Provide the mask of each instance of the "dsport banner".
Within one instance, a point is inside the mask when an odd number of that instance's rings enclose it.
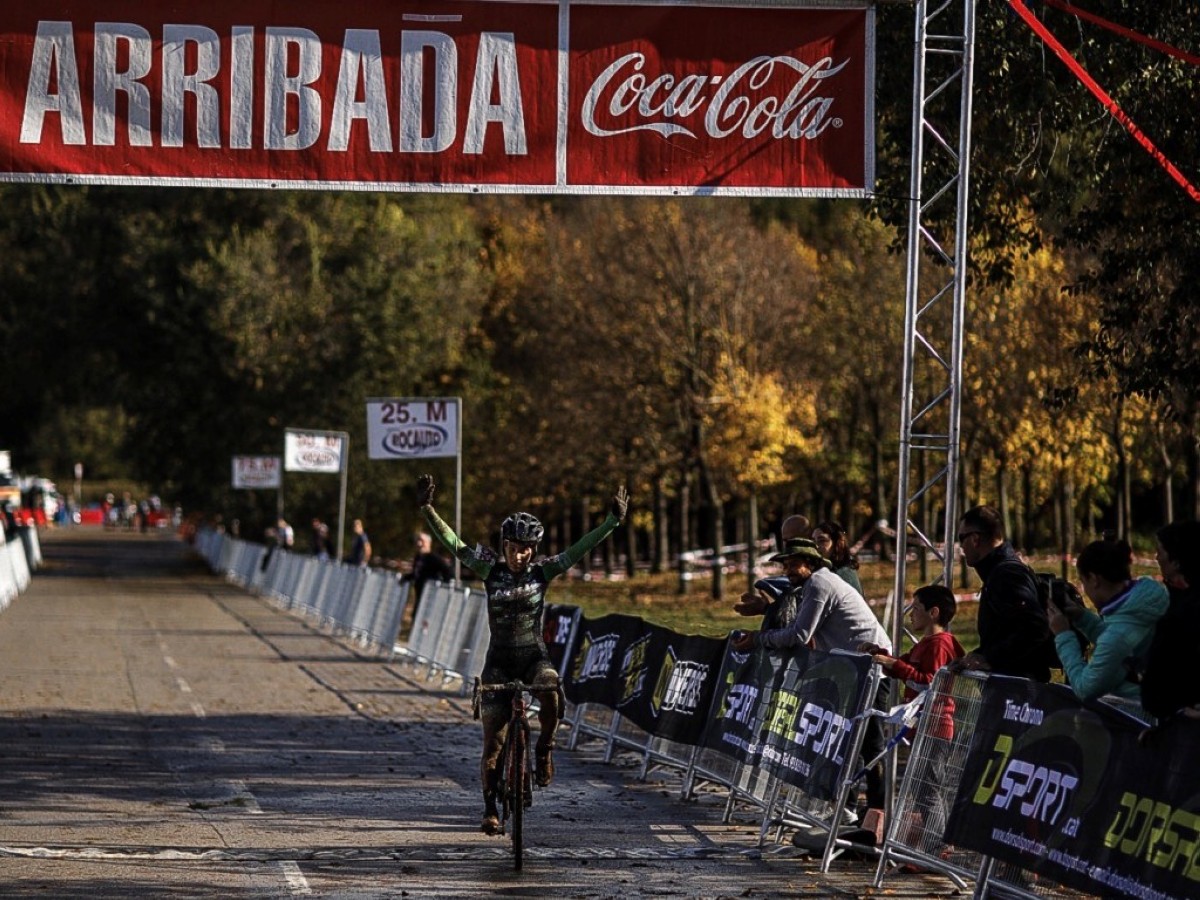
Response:
[[[32,0],[0,4],[0,181],[154,184],[381,190],[559,193],[723,194],[862,197],[874,182],[874,12],[866,2],[757,5],[753,2],[505,2],[501,0],[297,0],[283,5],[270,0]]]
[[[1143,725],[1102,704],[1082,705],[1068,688],[992,675],[983,688],[980,712],[946,835],[946,842],[975,850],[1094,895],[1162,900],[1200,897],[1200,793],[1195,764],[1200,757],[1200,721],[1186,720],[1169,724],[1143,747],[1137,737]]]
[[[841,773],[850,766],[849,751],[854,744],[855,718],[866,706],[871,660],[864,654],[831,654],[800,647],[781,653],[761,650],[743,654],[729,649],[720,681],[720,690],[705,745],[749,765],[756,766],[820,799],[833,799],[839,790]]]

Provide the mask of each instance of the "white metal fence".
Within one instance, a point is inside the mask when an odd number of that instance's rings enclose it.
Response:
[[[43,563],[38,532],[34,526],[17,527],[12,538],[6,542],[0,543],[0,610],[6,609],[12,601],[28,587],[32,573]]]

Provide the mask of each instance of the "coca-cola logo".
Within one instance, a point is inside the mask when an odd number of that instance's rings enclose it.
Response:
[[[583,123],[588,133],[602,138],[637,131],[651,131],[668,138],[678,134],[697,139],[697,132],[683,122],[703,112],[703,127],[708,136],[717,140],[735,134],[751,139],[769,130],[772,138],[814,139],[829,127],[840,128],[843,120],[830,114],[836,97],[830,95],[831,79],[847,66],[849,59],[835,65],[831,57],[824,57],[810,64],[789,56],[756,56],[725,76],[714,74],[688,74],[681,77],[666,72],[653,77],[645,71],[647,59],[642,52],[630,52],[614,61],[598,75],[585,96],[582,108]],[[597,116],[614,119],[612,128],[601,125]],[[617,126],[626,116],[637,119],[632,124]]]

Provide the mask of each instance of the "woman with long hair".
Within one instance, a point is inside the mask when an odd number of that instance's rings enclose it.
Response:
[[[846,530],[841,524],[833,520],[819,522],[812,530],[812,539],[823,556],[830,561],[832,571],[857,590],[859,594],[865,596],[862,584],[858,574],[859,562],[850,549]]]

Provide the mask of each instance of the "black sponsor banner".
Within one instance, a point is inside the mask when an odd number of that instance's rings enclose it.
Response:
[[[947,842],[978,851],[1079,890],[1101,895],[1166,900],[1200,897],[1200,777],[1195,761],[1200,758],[1200,721],[1186,720],[1170,724],[1145,746],[1137,742],[1141,724],[1102,704],[1082,705],[1066,687],[992,675],[983,688],[980,711],[946,835]]]
[[[764,722],[764,732],[761,755],[762,766],[787,783],[803,788],[809,796],[833,800],[839,789],[856,725],[855,718],[864,707],[872,662],[867,655],[830,654],[799,647],[784,666],[782,682],[774,692]]]
[[[770,708],[771,699],[782,682],[788,657],[760,649],[749,652],[735,651],[730,644],[726,649],[721,671],[718,680],[712,717],[702,739],[702,745],[730,756],[744,763],[758,765],[761,756],[763,711]]]
[[[612,708],[650,734],[693,745],[698,743],[707,723],[726,640],[679,634],[635,617],[615,614],[592,619],[576,614],[568,659],[561,668],[566,695],[573,703],[596,703]]]
[[[593,619],[581,616],[576,626],[577,636],[573,642],[570,655],[562,670],[566,696],[573,703],[598,703],[616,710],[625,687],[619,677],[620,666],[629,648],[645,636],[647,625],[642,619],[628,615],[613,614]]]
[[[747,654],[728,649],[719,682],[713,716],[703,744],[744,762],[758,767],[818,798],[832,799],[837,794],[856,723],[854,718],[864,706],[872,661],[865,655],[828,654],[802,647],[783,653],[759,650]]]
[[[580,607],[564,604],[546,604],[543,615],[543,638],[553,665],[560,673],[564,671],[564,661],[581,614]]]
[[[710,710],[726,640],[680,634],[662,627],[643,623],[645,634],[624,649],[617,672],[621,694],[616,707],[621,714],[650,734],[692,745],[698,744]]]

